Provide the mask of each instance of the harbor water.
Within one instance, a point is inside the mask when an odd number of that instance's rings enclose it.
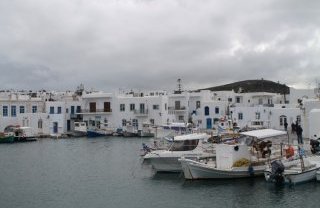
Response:
[[[85,138],[63,139],[41,139],[35,142],[28,143],[0,144],[0,208],[7,208],[82,208],[140,208],[144,207],[161,208],[189,208],[199,207],[203,208],[240,207],[281,207],[285,208],[292,207],[320,207],[320,183],[311,182],[290,187],[286,186],[277,187],[273,184],[267,184],[263,178],[228,180],[208,180],[186,181],[181,174],[160,173],[155,174],[150,167],[143,165],[139,155],[142,142],[148,143],[149,139],[112,137],[90,139]]]

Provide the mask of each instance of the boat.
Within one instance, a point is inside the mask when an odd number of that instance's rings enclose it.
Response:
[[[205,143],[210,136],[204,133],[195,133],[191,134],[170,137],[172,138],[165,138],[171,142],[171,143],[168,149],[162,150],[156,150],[148,152],[143,158],[145,162],[151,164],[154,170],[158,172],[181,172],[182,170],[181,163],[177,160],[182,157],[189,158],[207,158],[215,156],[214,149],[210,149],[210,145],[205,145]]]
[[[244,132],[240,134],[243,137],[237,138],[232,142],[217,144],[216,147],[216,157],[215,162],[213,159],[193,160],[186,158],[178,159],[181,163],[185,179],[220,179],[241,178],[259,176],[263,176],[266,165],[265,166],[266,161],[270,159],[270,157],[277,157],[277,152],[272,153],[271,148],[272,144],[270,140],[264,141],[263,139],[282,136],[286,134],[286,132],[270,129],[265,129],[263,130],[256,130],[248,132]]]
[[[118,128],[114,131],[112,135],[115,136],[123,136],[123,129],[119,127],[120,128]]]
[[[293,161],[284,161],[278,160],[272,161],[270,166],[266,168],[264,172],[265,178],[267,182],[272,182],[278,184],[287,184],[292,185],[309,181],[314,180],[317,178],[317,172],[319,171],[320,167],[318,163],[313,163],[308,160],[308,158],[304,158],[303,160],[299,159],[297,159]]]
[[[113,134],[113,130],[109,129],[88,129],[87,132],[87,136],[88,138],[97,137],[112,136]]]
[[[0,132],[0,143],[11,143],[15,142],[15,138],[13,134],[9,134],[2,132]]]
[[[154,137],[155,134],[151,131],[153,131],[152,125],[148,123],[143,123],[142,125],[142,129],[139,129],[137,133],[139,137]]]
[[[250,160],[250,154],[249,156],[248,146],[244,144],[240,145],[238,144],[234,145],[222,144],[218,144],[216,147],[216,162],[212,159],[207,159],[198,161],[184,158],[178,159],[181,163],[184,174],[185,179],[220,179],[237,178],[241,178],[257,176],[263,176],[265,168],[265,163],[262,161],[254,161]],[[240,165],[234,165],[238,163]]]
[[[36,141],[36,137],[34,133],[32,128],[30,127],[22,127],[18,125],[8,125],[4,130],[5,133],[12,134],[14,137],[14,141],[17,142],[23,142]]]
[[[158,126],[154,126],[152,131],[154,135],[154,137],[159,138],[163,138],[172,135],[180,135],[187,134],[191,133],[191,124],[187,123],[183,123],[175,122],[174,123],[170,123],[166,125]]]
[[[134,126],[130,124],[128,124],[128,125],[124,127],[123,133],[123,137],[136,137],[138,136],[138,132],[135,126]]]
[[[297,148],[297,154],[288,159],[276,160],[272,161],[268,166],[264,172],[265,178],[267,182],[273,182],[277,184],[293,184],[301,183],[317,179],[318,177],[318,173],[320,169],[320,156],[316,154],[308,156],[306,156],[305,152],[302,146],[298,145]]]
[[[86,122],[74,122],[74,130],[72,134],[72,136],[76,137],[80,137],[87,136],[87,127]]]

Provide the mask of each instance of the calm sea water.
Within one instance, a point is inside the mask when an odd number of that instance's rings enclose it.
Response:
[[[148,139],[111,137],[92,139],[83,138],[71,139],[43,139],[39,141],[30,143],[6,144],[0,144],[0,208],[14,208],[18,207],[29,208],[56,208],[60,207],[67,208],[96,208],[105,207],[110,208],[117,207],[140,208],[144,207],[161,208],[181,207],[185,208],[204,207],[212,208],[219,207],[286,207],[320,207],[320,183],[312,182],[291,187],[276,187],[272,184],[267,184],[263,178],[255,179],[198,181],[185,181],[180,174],[154,174],[149,167],[141,165],[139,151],[142,142],[148,142]]]

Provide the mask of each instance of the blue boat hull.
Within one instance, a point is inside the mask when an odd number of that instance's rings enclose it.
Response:
[[[87,137],[102,137],[107,135],[104,133],[102,133],[94,131],[88,130],[87,133]]]

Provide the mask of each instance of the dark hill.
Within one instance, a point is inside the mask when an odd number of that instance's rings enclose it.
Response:
[[[224,85],[213,87],[203,89],[201,90],[221,91],[229,91],[233,90],[236,92],[246,93],[249,92],[265,92],[285,94],[289,94],[290,92],[290,88],[284,84],[282,84],[271,81],[260,79],[262,80],[248,80],[236,82]]]

